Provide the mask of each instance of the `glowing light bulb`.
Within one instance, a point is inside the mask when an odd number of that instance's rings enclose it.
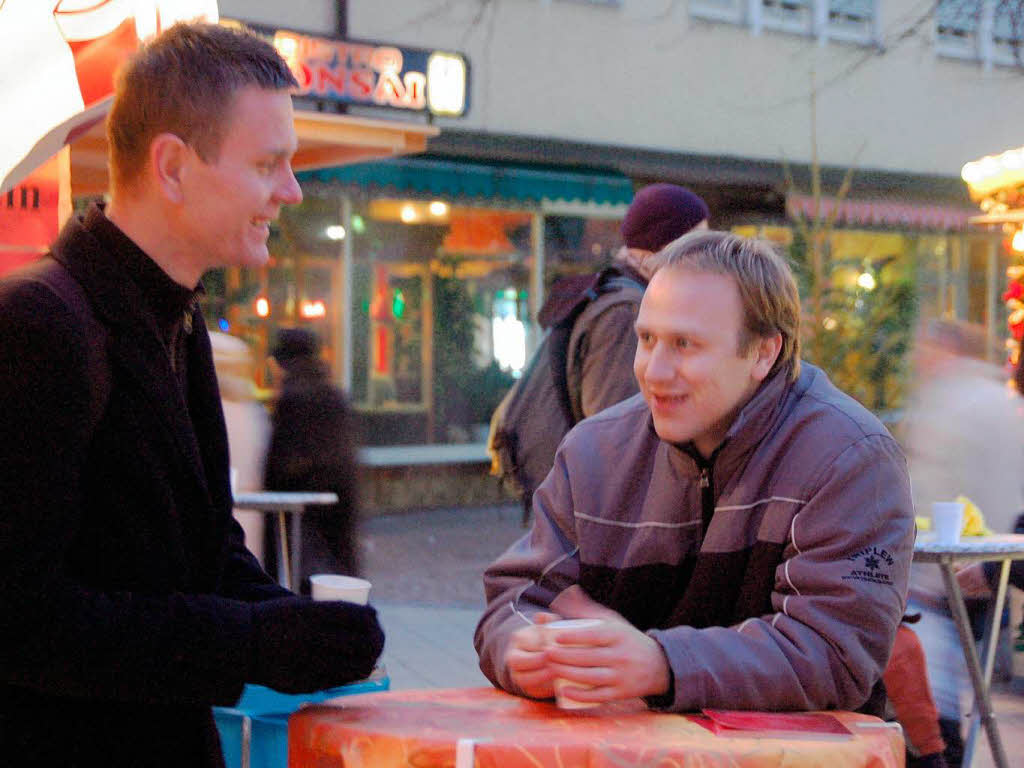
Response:
[[[447,215],[449,208],[448,204],[442,201],[432,201],[429,205],[429,211],[434,217],[441,217]]]
[[[408,224],[417,221],[417,213],[415,207],[411,204],[404,204],[400,211],[400,217],[403,222]]]
[[[1024,252],[1024,227],[1017,230],[1012,239],[1011,245],[1014,251]]]
[[[862,272],[857,279],[857,284],[865,290],[872,291],[876,286],[876,279],[868,272]]]
[[[265,318],[269,316],[270,312],[270,304],[268,299],[264,296],[261,296],[256,299],[255,306],[256,314],[260,317]]]
[[[331,225],[326,228],[325,233],[328,238],[332,240],[339,241],[345,238],[346,234],[346,231],[344,227],[340,225]]]

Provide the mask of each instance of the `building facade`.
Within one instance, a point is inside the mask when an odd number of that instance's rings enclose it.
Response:
[[[211,276],[211,301],[224,326],[263,345],[279,325],[309,323],[324,335],[336,378],[350,393],[360,416],[366,446],[434,446],[428,455],[482,456],[459,446],[480,446],[491,410],[539,341],[534,316],[547,288],[558,276],[604,264],[619,246],[618,225],[636,187],[659,180],[685,184],[704,196],[712,210],[712,226],[771,238],[803,264],[817,232],[828,259],[830,302],[815,319],[841,384],[879,412],[901,406],[904,357],[916,316],[949,316],[987,325],[993,360],[1003,355],[1005,312],[999,298],[1009,255],[1000,232],[968,225],[975,210],[958,175],[965,160],[1017,144],[1024,83],[1017,58],[1020,32],[998,2],[881,0],[351,0],[344,4],[319,0],[219,0],[221,16],[328,37],[338,33],[338,8],[347,5],[342,27],[350,40],[457,53],[468,66],[467,109],[451,118],[378,106],[347,105],[348,114],[432,122],[441,131],[418,156],[318,169],[301,175],[306,202],[281,216],[269,269]],[[895,329],[895,338],[879,342],[881,329]]]

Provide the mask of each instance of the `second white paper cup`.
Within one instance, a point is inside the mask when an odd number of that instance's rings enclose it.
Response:
[[[315,574],[310,576],[311,592],[313,600],[340,600],[363,605],[367,605],[371,585],[369,581],[355,577],[333,574]]]
[[[556,621],[543,625],[546,635],[546,642],[552,645],[556,643],[555,638],[561,630],[578,629],[600,626],[603,622],[599,619],[568,619]],[[565,686],[574,686],[580,688],[591,687],[560,678],[556,678],[553,684],[557,706],[562,709],[572,710],[577,709],[586,709],[601,706],[596,702],[583,702],[564,696],[562,692]],[[587,647],[582,645],[559,643],[564,647]]]
[[[964,510],[964,504],[960,502],[933,502],[932,507],[932,524],[936,543],[949,545],[959,543],[963,526]]]

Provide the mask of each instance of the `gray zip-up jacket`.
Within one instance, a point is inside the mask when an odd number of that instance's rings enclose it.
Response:
[[[510,635],[573,583],[656,639],[665,651],[673,675],[673,695],[647,703],[675,711],[714,708],[781,710],[854,709],[863,704],[884,670],[904,608],[914,535],[913,508],[905,459],[898,445],[872,414],[833,386],[822,371],[804,363],[798,380],[789,383],[785,369],[766,381],[737,417],[721,447],[708,462],[690,449],[663,442],[655,433],[649,408],[639,394],[582,422],[568,434],[559,449],[554,468],[534,496],[534,528],[485,571],[484,582],[488,605],[474,636],[482,671],[498,686],[518,694],[503,661]]]

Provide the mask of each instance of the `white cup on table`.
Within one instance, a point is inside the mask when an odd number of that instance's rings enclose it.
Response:
[[[944,502],[932,502],[932,528],[934,532],[934,539],[935,543],[946,545],[953,545],[959,543],[963,526],[964,516],[964,503],[955,501],[948,501]]]
[[[604,622],[600,619],[566,619],[552,622],[543,625],[545,641],[548,646],[573,647],[589,647],[585,644],[575,644],[559,643],[556,638],[562,631],[588,628],[600,626]],[[586,689],[593,686],[578,683],[561,678],[555,678],[553,685],[557,706],[563,710],[584,709],[600,706],[598,702],[582,702],[568,697],[563,694],[563,689],[567,686]]]
[[[363,605],[367,604],[372,582],[360,578],[335,574],[315,574],[310,576],[311,594],[312,598],[319,601],[338,600]]]

